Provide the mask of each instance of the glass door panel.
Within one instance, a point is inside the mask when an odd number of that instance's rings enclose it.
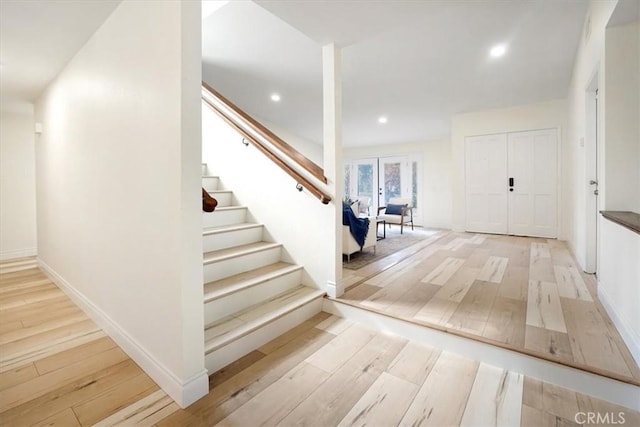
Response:
[[[351,181],[351,175],[352,165],[351,163],[347,163],[344,167],[344,180],[343,199],[348,199],[352,191],[351,190],[352,186]]]
[[[410,197],[409,175],[408,166],[408,161],[406,157],[391,157],[387,158],[380,158],[380,166],[381,172],[380,181],[380,204],[387,205],[390,198],[399,197]]]
[[[377,211],[377,193],[378,171],[378,164],[377,159],[365,159],[354,162],[355,175],[356,175],[355,186],[351,195],[353,196],[368,197],[370,200],[370,205],[369,214],[374,215]]]
[[[410,198],[412,202],[414,219],[417,225],[421,222],[418,212],[421,197],[419,193],[421,175],[419,156],[417,155],[408,156],[381,158],[379,160],[381,174],[380,179],[379,191],[380,197],[380,205],[388,205],[389,199],[397,197]]]

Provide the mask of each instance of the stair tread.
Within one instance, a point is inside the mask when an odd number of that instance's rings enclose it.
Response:
[[[278,262],[269,265],[211,282],[204,285],[204,301],[206,303],[251,287],[267,281],[284,275],[302,269],[302,266],[283,262]]]
[[[216,208],[214,212],[210,212],[214,214],[216,212],[230,210],[242,209],[246,209],[248,207],[241,205],[235,205],[231,206],[227,206],[217,207]]]
[[[239,256],[267,250],[272,248],[281,247],[281,243],[266,242],[262,241],[261,242],[257,242],[208,252],[203,255],[203,263],[206,264],[232,258]]]
[[[249,229],[254,228],[262,227],[264,225],[260,223],[252,223],[244,222],[246,223],[233,224],[214,227],[203,228],[203,236],[207,236],[209,235],[222,233]]]
[[[325,293],[320,290],[300,285],[269,300],[255,305],[219,320],[205,327],[205,354],[212,352],[250,333],[317,298],[322,297]]]
[[[206,191],[210,194],[219,193],[231,193],[234,191],[230,190],[208,190]]]

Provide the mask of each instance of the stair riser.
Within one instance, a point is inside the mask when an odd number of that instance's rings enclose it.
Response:
[[[233,205],[232,198],[232,193],[230,192],[222,192],[218,193],[214,192],[210,192],[210,195],[215,198],[218,202],[218,207],[222,207],[231,206]]]
[[[205,304],[205,325],[251,306],[270,299],[275,296],[295,287],[301,284],[302,278],[302,270],[297,270],[264,282],[257,285]]]
[[[247,211],[245,207],[241,209],[234,209],[225,211],[217,210],[211,213],[203,212],[203,228],[209,228],[244,223],[246,220],[246,215]]]
[[[317,298],[308,303],[272,322],[253,332],[225,346],[206,355],[205,358],[206,367],[210,375],[227,365],[270,341],[310,318],[321,311],[322,305],[322,298]]]
[[[215,191],[219,189],[219,181],[218,177],[202,177],[202,186],[205,190],[210,191]]]
[[[245,229],[207,235],[203,236],[203,252],[208,252],[258,242],[262,241],[263,235],[263,227],[255,227],[253,228]]]
[[[237,274],[262,267],[279,261],[281,256],[281,247],[277,247],[255,253],[244,255],[213,263],[204,265],[204,283],[206,283],[228,277]]]

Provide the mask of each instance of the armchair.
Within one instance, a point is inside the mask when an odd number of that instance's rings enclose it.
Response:
[[[370,217],[370,223],[363,247],[361,248],[351,233],[348,225],[342,225],[342,242],[343,254],[347,256],[347,261],[350,262],[350,257],[353,253],[372,247],[374,254],[377,240],[376,225],[375,217]]]
[[[412,198],[390,198],[387,206],[382,206],[378,208],[378,219],[383,219],[388,224],[396,224],[400,225],[401,233],[402,235],[404,226],[410,224],[413,231],[413,215]]]
[[[355,214],[360,217],[370,217],[370,212],[371,198],[367,196],[356,196],[354,197],[349,197],[352,202],[357,202],[358,212]]]

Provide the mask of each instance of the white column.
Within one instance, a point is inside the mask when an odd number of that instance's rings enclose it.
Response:
[[[341,50],[333,43],[324,46],[322,51],[323,57],[323,131],[324,171],[328,181],[329,190],[333,196],[332,203],[334,215],[331,223],[334,232],[327,237],[333,241],[334,255],[331,259],[328,267],[329,273],[327,287],[327,294],[332,297],[338,297],[344,293],[344,286],[342,282],[342,197],[343,178],[342,143],[342,119],[341,60]]]

